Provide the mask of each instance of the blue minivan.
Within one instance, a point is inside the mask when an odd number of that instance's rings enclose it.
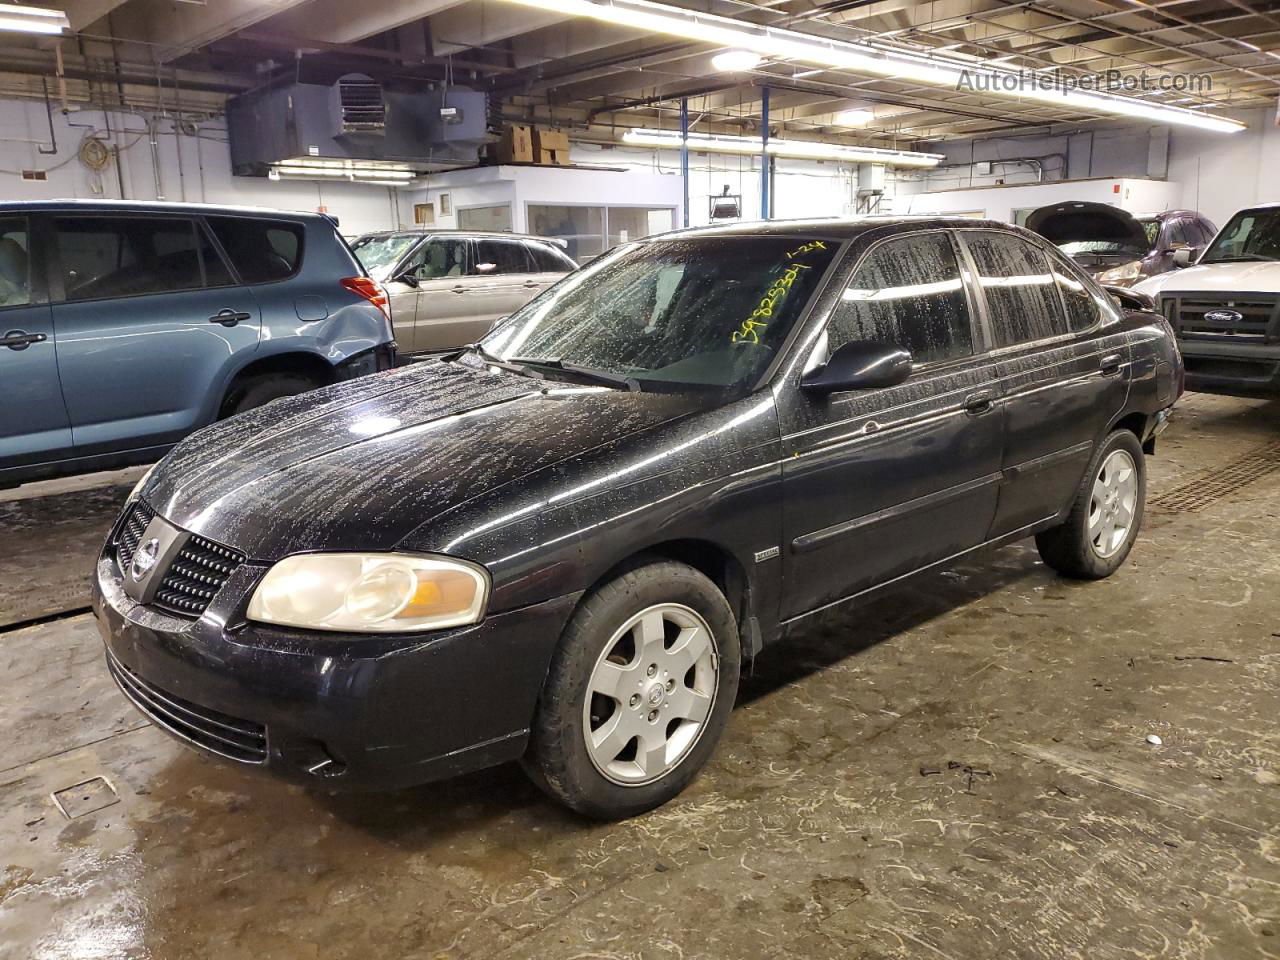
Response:
[[[194,429],[284,396],[392,366],[395,348],[385,291],[367,276],[328,216],[194,204],[105,201],[0,202],[0,487],[65,474],[151,462]]]

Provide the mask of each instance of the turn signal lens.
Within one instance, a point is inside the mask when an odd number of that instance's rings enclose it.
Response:
[[[285,558],[270,569],[253,594],[247,613],[249,620],[318,630],[385,633],[430,630],[476,623],[483,617],[489,590],[488,573],[476,564],[450,558],[401,554],[305,554]]]

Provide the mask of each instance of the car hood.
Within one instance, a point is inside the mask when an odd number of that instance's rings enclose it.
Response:
[[[1280,293],[1280,262],[1249,262],[1215,263],[1193,266],[1152,277],[1136,285],[1133,289],[1154,297],[1164,293],[1197,292],[1248,293],[1254,292]]]
[[[1142,225],[1127,211],[1106,204],[1091,202],[1066,202],[1038,208],[1028,215],[1024,226],[1058,246],[1072,242],[1105,240],[1125,243],[1134,249],[1135,258],[1140,258],[1150,249]]]
[[[600,445],[705,408],[708,401],[698,395],[624,391],[534,379],[452,363],[428,362],[281,400],[202,430],[177,445],[141,492],[152,507],[173,524],[265,561],[306,550],[387,550],[424,522],[469,500]]]

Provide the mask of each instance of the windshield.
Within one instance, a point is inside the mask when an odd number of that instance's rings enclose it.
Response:
[[[351,245],[368,276],[380,280],[385,279],[385,275],[421,237],[417,235],[376,235],[359,238]]]
[[[1242,261],[1280,261],[1280,208],[1262,210],[1245,211],[1237,214],[1218,235],[1199,263]]]
[[[1153,219],[1146,219],[1138,221],[1144,232],[1148,247],[1154,248],[1157,242],[1160,229],[1160,221]]]
[[[679,238],[647,242],[625,247],[576,272],[513,315],[479,343],[487,356],[518,364],[528,361],[540,371],[553,370],[546,361],[558,361],[561,374],[573,366],[629,378],[643,389],[675,385],[728,388],[750,384],[764,372],[813,295],[839,244],[822,238],[745,237]]]

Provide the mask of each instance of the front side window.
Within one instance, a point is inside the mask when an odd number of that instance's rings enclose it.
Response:
[[[69,301],[145,295],[200,288],[205,285],[201,258],[203,240],[194,221],[182,218],[156,217],[57,217],[55,221],[56,242],[65,299]]]
[[[26,218],[1,218],[0,223],[0,308],[31,304],[31,275],[29,235]]]
[[[410,267],[410,272],[419,281],[460,277],[466,275],[466,241],[459,239],[433,239],[424,244],[414,255]]]
[[[215,216],[208,218],[208,223],[245,284],[258,284],[286,279],[298,271],[302,259],[303,227],[295,223],[249,218]]]
[[[523,274],[535,272],[522,243],[511,240],[482,239],[477,241],[477,251],[473,272],[480,275],[500,275]]]
[[[1198,263],[1270,261],[1280,260],[1280,207],[1245,211],[1234,215]]]
[[[849,341],[877,341],[895,344],[909,350],[915,363],[928,363],[970,356],[974,351],[971,320],[959,267],[951,239],[943,232],[890,240],[873,248],[861,261],[828,324],[828,348],[832,351]]]
[[[736,388],[754,383],[768,367],[811,300],[840,245],[835,241],[813,238],[747,236],[658,240],[624,247],[573,274],[524,307],[480,342],[485,355],[508,361],[535,360],[589,368],[636,379],[644,389],[678,385],[699,388]]]
[[[995,347],[1004,347],[1058,336],[1069,332],[1056,289],[1056,281],[1045,253],[1017,236],[992,232],[965,231],[962,235],[976,267],[978,284],[986,300]]]

